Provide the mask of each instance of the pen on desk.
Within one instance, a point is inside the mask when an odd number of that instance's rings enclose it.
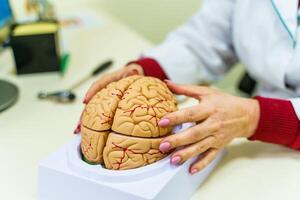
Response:
[[[69,90],[73,90],[75,89],[85,82],[92,77],[93,77],[99,74],[108,68],[113,64],[113,61],[111,60],[109,60],[101,64],[89,75],[85,77],[70,87]]]
[[[41,99],[47,99],[62,103],[68,103],[73,102],[76,98],[76,96],[74,92],[72,91],[78,87],[90,78],[97,75],[102,72],[106,69],[110,67],[113,63],[112,59],[107,61],[99,65],[91,74],[86,77],[85,77],[72,86],[67,90],[54,92],[49,93],[41,92],[38,94],[38,98]]]

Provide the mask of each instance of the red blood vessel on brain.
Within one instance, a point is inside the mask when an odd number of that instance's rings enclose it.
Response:
[[[95,95],[91,101],[87,104],[82,117],[82,137],[81,148],[83,160],[91,164],[101,164],[108,169],[121,170],[137,168],[153,163],[163,158],[168,155],[159,151],[159,145],[163,137],[171,133],[171,128],[162,128],[158,126],[158,121],[166,114],[177,110],[176,101],[173,95],[164,83],[156,78],[140,76],[131,76],[110,84]]]

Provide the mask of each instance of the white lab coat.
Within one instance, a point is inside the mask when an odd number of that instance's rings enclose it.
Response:
[[[165,42],[155,48],[144,54],[144,56],[154,58],[159,62],[166,72],[170,79],[178,83],[189,84],[198,84],[198,83],[217,80],[221,77],[238,61],[242,62],[251,76],[256,79],[259,85],[258,90],[258,95],[269,97],[291,99],[293,106],[300,120],[300,29],[298,32],[298,0],[204,0],[201,10],[186,23],[177,30],[169,35]],[[286,87],[286,83],[292,85],[297,89],[290,89]]]

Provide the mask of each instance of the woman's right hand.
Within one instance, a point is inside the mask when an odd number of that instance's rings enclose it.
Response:
[[[84,104],[87,104],[93,97],[96,93],[105,87],[110,83],[116,81],[117,81],[123,78],[134,75],[144,75],[144,73],[143,69],[140,65],[133,63],[134,64],[129,64],[129,65],[123,68],[112,73],[108,74],[104,76],[100,79],[92,84],[92,85],[88,90],[83,101]],[[76,134],[80,132],[81,122],[81,117],[80,117],[79,121],[74,131],[74,134]]]
[[[123,78],[134,75],[144,75],[144,73],[143,69],[140,65],[133,63],[134,64],[129,64],[129,65],[119,70],[112,73],[108,74],[104,76],[100,79],[92,84],[90,88],[88,90],[83,101],[84,104],[87,104],[92,98],[96,93],[105,87],[110,83],[116,81],[117,81]]]

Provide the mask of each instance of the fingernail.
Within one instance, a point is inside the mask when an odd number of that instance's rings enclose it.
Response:
[[[179,156],[175,156],[171,158],[171,163],[174,165],[178,165],[181,161],[181,157]]]
[[[83,104],[87,104],[87,101],[86,96],[83,100]]]
[[[198,172],[198,169],[194,168],[193,169],[192,168],[190,172],[192,175]]]
[[[159,121],[158,125],[162,127],[167,126],[170,122],[170,120],[168,119],[163,119]]]
[[[81,124],[79,123],[74,131],[74,134],[78,134],[81,130]]]
[[[159,147],[160,151],[165,152],[167,152],[170,148],[171,146],[169,142],[164,142],[162,143],[161,143]]]

